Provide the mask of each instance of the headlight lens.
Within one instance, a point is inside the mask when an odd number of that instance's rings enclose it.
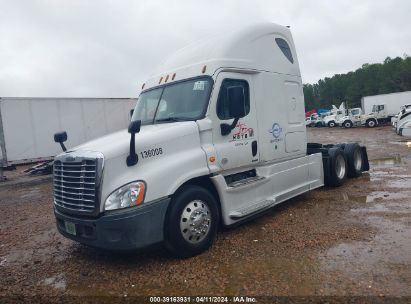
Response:
[[[146,187],[145,183],[142,181],[137,181],[125,185],[116,190],[109,195],[105,202],[105,210],[112,210],[124,208],[133,206],[137,206],[143,203],[145,195]]]

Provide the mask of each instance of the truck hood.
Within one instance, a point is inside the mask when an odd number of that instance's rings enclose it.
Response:
[[[158,124],[141,126],[140,132],[135,135],[135,139],[136,151],[139,152],[162,143],[168,142],[178,138],[191,135],[198,132],[198,127],[195,121],[189,121],[185,122],[164,123]],[[92,151],[101,152],[104,156],[106,160],[115,157],[123,155],[125,156],[129,154],[130,140],[131,136],[126,129],[96,139],[70,149],[67,152],[84,150],[82,151]]]

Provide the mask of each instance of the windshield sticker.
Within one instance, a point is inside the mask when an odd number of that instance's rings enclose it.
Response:
[[[278,123],[274,123],[272,126],[272,128],[267,132],[271,133],[274,138],[274,139],[271,140],[270,143],[277,142],[281,141],[282,139],[281,137],[283,129],[282,131],[282,129]]]
[[[253,128],[248,127],[245,123],[242,122],[238,122],[234,130],[234,132],[230,141],[231,142],[235,142],[247,140],[253,137],[254,136],[254,132]]]
[[[204,91],[205,87],[205,81],[197,81],[194,83],[193,90],[194,91]]]

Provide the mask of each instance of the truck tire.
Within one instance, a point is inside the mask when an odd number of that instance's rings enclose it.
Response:
[[[172,200],[166,215],[164,230],[164,243],[167,250],[176,257],[185,258],[196,255],[208,249],[212,244],[217,233],[219,220],[219,213],[216,201],[212,194],[207,190],[199,186],[193,185],[189,185],[183,187]]]
[[[348,121],[345,121],[343,125],[345,129],[346,128],[350,128],[354,125],[353,124],[351,121],[347,120]]]
[[[347,176],[350,177],[357,177],[361,175],[363,166],[363,163],[361,147],[356,143],[350,143],[345,145],[344,152],[347,162]]]
[[[328,160],[325,167],[325,182],[326,186],[336,187],[341,186],[344,182],[347,176],[347,161],[344,153],[341,147],[335,147],[328,150]]]
[[[319,128],[323,126],[324,125],[320,122],[317,122],[316,125],[317,128]]]
[[[369,128],[374,128],[376,125],[376,121],[374,119],[370,119],[366,121],[366,126]]]
[[[335,121],[332,121],[328,122],[328,127],[330,128],[334,128],[336,124],[335,125]]]

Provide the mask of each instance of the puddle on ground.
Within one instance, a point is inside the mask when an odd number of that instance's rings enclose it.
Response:
[[[398,141],[388,142],[391,144],[404,145],[408,147],[409,148],[411,148],[411,141],[409,140],[400,140],[402,141]]]
[[[411,188],[411,177],[408,176],[408,178],[404,178],[397,180],[391,180],[387,182],[388,186],[394,188]]]
[[[367,195],[351,195],[347,193],[342,193],[342,200],[346,202],[350,202],[365,203],[369,204],[373,203],[386,202],[396,200],[402,200],[407,199],[411,197],[411,191],[392,192],[386,191],[376,191],[372,192]]]
[[[66,289],[66,281],[63,274],[59,274],[57,275],[52,277],[46,278],[43,282],[44,285],[50,286],[57,289],[64,290]]]
[[[331,278],[337,277],[348,289],[355,285],[363,297],[368,290],[370,294],[380,293],[385,295],[400,296],[411,296],[411,272],[408,266],[411,262],[411,223],[408,216],[411,212],[411,191],[397,191],[393,189],[393,191],[375,191],[363,196],[352,196],[348,194],[343,195],[343,200],[361,203],[355,208],[351,209],[352,214],[359,220],[373,228],[375,234],[370,236],[370,239],[361,241],[342,242],[320,254],[321,266]],[[389,187],[410,188],[411,184],[411,177],[404,180],[397,180],[387,181]],[[391,276],[394,271],[395,277]]]
[[[404,163],[400,155],[396,155],[398,156],[388,158],[384,158],[369,160],[370,165],[377,167],[381,167],[392,166]]]
[[[41,189],[37,187],[34,187],[29,190],[26,189],[24,192],[23,196],[22,194],[21,197],[23,199],[32,199],[30,200],[36,199],[41,197],[42,195]]]
[[[411,258],[409,254],[411,251],[411,229],[410,225],[399,220],[397,218],[392,220],[382,216],[375,216],[367,215],[365,222],[378,229],[376,235],[370,241],[356,241],[349,243],[342,243],[329,249],[321,256],[322,266],[330,276],[336,276],[340,277],[340,281],[348,287],[355,284],[358,288],[360,295],[365,296],[364,291],[369,290],[370,294],[378,292],[380,294],[395,296],[411,296],[410,284],[411,280],[411,272],[403,265],[409,265]],[[392,276],[394,270],[396,275]]]

